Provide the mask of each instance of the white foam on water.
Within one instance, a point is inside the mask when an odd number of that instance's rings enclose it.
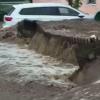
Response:
[[[98,80],[92,83],[93,84],[100,84],[100,80]]]

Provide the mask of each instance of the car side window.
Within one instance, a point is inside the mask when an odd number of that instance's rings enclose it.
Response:
[[[16,8],[12,7],[9,9],[8,8],[7,15],[11,15],[12,13],[15,9]]]
[[[80,14],[78,12],[74,10],[69,8],[62,7],[58,9],[60,10],[59,11],[62,16],[78,16]]]
[[[20,11],[20,14],[23,15],[60,15],[59,11],[57,7],[36,7],[32,8],[25,8]]]

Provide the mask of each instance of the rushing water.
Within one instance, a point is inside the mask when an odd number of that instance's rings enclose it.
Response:
[[[78,66],[75,66],[71,64],[62,63],[61,61],[57,61],[57,60],[53,58],[48,56],[44,56],[35,52],[36,51],[29,50],[25,48],[19,47],[18,45],[14,44],[4,43],[0,43],[0,74],[6,77],[7,79],[19,82],[19,83],[21,82],[23,83],[29,81],[38,81],[42,83],[47,83],[47,84],[51,83],[58,84],[67,84],[67,79],[74,71],[78,69]]]

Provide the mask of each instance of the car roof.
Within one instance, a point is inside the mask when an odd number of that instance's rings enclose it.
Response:
[[[70,7],[69,5],[60,3],[25,3],[27,4],[21,4],[13,5],[16,9],[17,7],[20,8],[35,7],[51,7],[60,6],[67,7],[65,6]]]

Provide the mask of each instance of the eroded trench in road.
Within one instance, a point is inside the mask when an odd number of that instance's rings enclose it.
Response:
[[[78,69],[78,66],[74,66],[73,64],[67,63],[63,63],[59,61],[56,60],[56,59],[49,56],[44,56],[41,54],[34,52],[36,51],[26,49],[25,47],[19,47],[19,46],[15,44],[3,43],[1,41],[0,46],[0,77],[2,77],[8,80],[9,81],[17,82],[23,84],[27,83],[28,82],[33,81],[41,83],[41,84],[50,85],[52,84],[56,86],[60,86],[67,87],[71,85],[71,83],[68,79],[68,78],[74,71]]]

